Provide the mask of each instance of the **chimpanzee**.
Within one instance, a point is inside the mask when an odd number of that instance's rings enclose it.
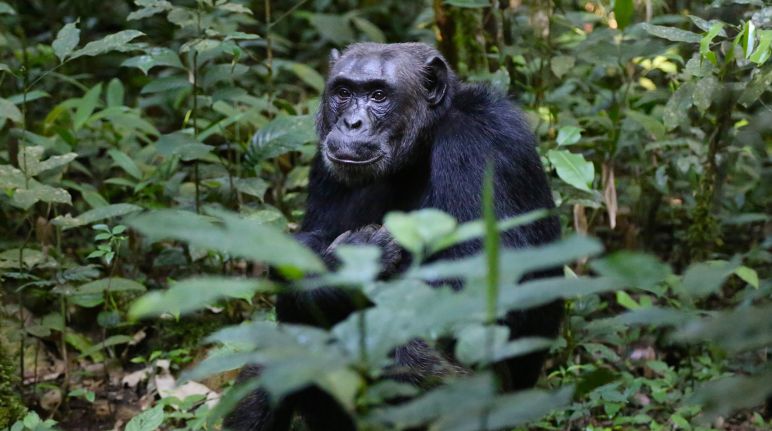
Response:
[[[338,244],[373,244],[382,247],[385,277],[399,269],[405,257],[381,224],[386,213],[436,207],[463,222],[481,218],[481,195],[485,166],[490,162],[494,169],[494,189],[496,217],[508,217],[537,209],[554,207],[548,182],[535,147],[535,141],[523,116],[502,94],[482,84],[461,83],[437,49],[421,43],[380,44],[360,43],[349,46],[342,54],[333,49],[330,61],[330,72],[317,117],[319,148],[311,169],[306,214],[297,238],[322,256],[329,265],[335,265],[334,250]],[[270,407],[267,394],[259,391],[246,398],[225,421],[226,429],[237,431],[287,431],[294,410],[300,412],[310,430],[355,430],[355,425],[330,396],[313,386],[292,395]],[[331,327],[357,309],[358,303],[342,290],[328,286],[312,292],[279,294],[276,307],[279,322]],[[415,383],[430,375],[460,373],[459,367],[418,339],[396,350],[394,360],[398,366],[411,370]],[[505,319],[513,338],[525,336],[556,337],[562,316],[562,304],[556,302],[533,310],[509,313]],[[554,216],[502,233],[502,244],[509,247],[526,247],[557,240],[561,227]],[[504,369],[503,390],[528,388],[536,382],[545,356],[542,352],[510,359],[497,367]],[[468,241],[443,252],[436,258],[455,259],[480,250],[480,241]],[[259,366],[249,366],[242,371],[241,380],[259,375]]]

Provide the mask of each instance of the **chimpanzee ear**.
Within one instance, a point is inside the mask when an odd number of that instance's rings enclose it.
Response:
[[[427,92],[427,100],[431,106],[439,104],[443,99],[447,91],[448,86],[449,72],[448,66],[444,60],[438,56],[434,56],[427,61],[424,67],[424,86]]]
[[[341,55],[338,49],[334,48],[330,51],[329,60],[330,67],[334,65],[340,58]]]

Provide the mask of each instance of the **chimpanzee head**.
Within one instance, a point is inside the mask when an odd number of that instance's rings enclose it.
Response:
[[[456,84],[456,79],[446,62],[436,49],[421,43],[387,44],[362,43],[349,46],[342,55],[334,49],[331,56],[331,69],[317,117],[317,128],[320,139],[320,155],[331,174],[339,180],[348,183],[366,182],[399,170],[422,147],[426,145],[434,125],[447,110]]]

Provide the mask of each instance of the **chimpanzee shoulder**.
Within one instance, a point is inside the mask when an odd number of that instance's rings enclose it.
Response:
[[[536,143],[525,116],[510,99],[500,92],[484,84],[461,84],[454,95],[450,108],[438,125],[435,133],[431,156],[431,186],[425,206],[439,208],[466,222],[481,217],[481,189],[485,168],[489,163],[494,172],[495,207],[499,218],[512,216],[541,208],[549,209],[554,207],[548,182],[536,149]],[[556,219],[548,218],[504,237],[507,244],[519,246],[533,245],[552,241],[559,236],[560,229]]]

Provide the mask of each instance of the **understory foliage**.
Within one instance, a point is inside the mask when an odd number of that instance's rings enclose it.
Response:
[[[447,1],[120,0],[0,0],[0,364],[0,426],[15,430],[76,429],[218,429],[222,416],[247,392],[261,386],[277,398],[312,384],[334,396],[364,430],[427,428],[436,430],[555,429],[682,429],[767,428],[771,422],[763,403],[772,395],[772,308],[769,153],[772,148],[772,8],[760,0]],[[526,113],[540,141],[539,151],[551,181],[564,235],[559,243],[521,251],[498,247],[497,233],[545,216],[543,212],[494,221],[491,185],[482,185],[485,219],[463,224],[436,210],[389,214],[383,224],[413,257],[411,268],[389,281],[377,281],[379,250],[369,247],[341,247],[341,267],[333,273],[291,237],[303,215],[310,160],[316,151],[313,118],[323,86],[329,49],[357,41],[423,41],[438,46],[464,80],[485,82],[511,95]],[[337,284],[375,304],[327,330],[276,323],[271,305],[275,292]],[[385,377],[393,349],[415,338],[453,349],[456,358],[476,373],[420,389]],[[507,310],[529,308],[566,298],[566,319],[558,339],[508,339],[508,329],[496,322]],[[548,347],[551,353],[543,378],[533,390],[500,394],[491,363]],[[487,245],[478,255],[452,262],[428,260],[434,253],[471,238]],[[263,365],[261,378],[232,388],[233,371],[249,362]],[[522,281],[523,274],[563,266],[564,277]],[[463,291],[428,287],[448,278],[464,281]],[[269,281],[266,268],[275,268],[287,282]]]

